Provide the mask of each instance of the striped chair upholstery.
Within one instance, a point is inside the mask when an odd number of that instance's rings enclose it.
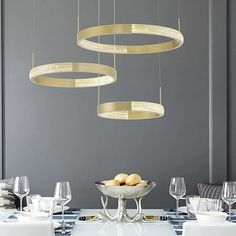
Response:
[[[0,209],[1,207],[6,208],[14,208],[16,207],[15,204],[16,197],[15,196],[13,193],[14,177],[11,178],[0,180]]]
[[[222,186],[219,186],[207,184],[199,183],[198,186],[198,192],[200,197],[203,198],[220,199],[221,199]]]
[[[222,190],[222,186],[220,186],[208,184],[199,183],[198,186],[198,192],[200,197],[203,198],[219,199],[222,200],[221,197]],[[223,202],[223,208],[226,210],[228,210],[228,208],[227,204]],[[235,204],[231,207],[235,209],[236,208],[236,204]]]

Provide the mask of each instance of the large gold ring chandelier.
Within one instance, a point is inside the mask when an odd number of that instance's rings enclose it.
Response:
[[[184,42],[184,38],[180,30],[179,5],[179,0],[178,0],[178,30],[168,27],[146,24],[117,24],[116,19],[115,0],[114,1],[114,24],[100,25],[100,0],[98,0],[98,25],[96,26],[80,30],[79,23],[79,0],[78,1],[78,23],[77,44],[82,48],[93,51],[98,52],[98,64],[92,63],[66,62],[41,65],[36,67],[34,65],[34,54],[33,52],[32,67],[29,77],[32,82],[41,85],[54,87],[73,88],[98,87],[98,98],[97,115],[100,117],[109,119],[130,120],[135,120],[152,119],[162,117],[164,114],[164,108],[162,104],[161,81],[159,73],[160,91],[160,102],[158,103],[145,101],[119,101],[100,103],[100,86],[108,85],[115,82],[117,77],[116,66],[116,54],[144,54],[159,53],[159,72],[160,70],[160,53],[170,51],[178,48],[182,46]],[[122,45],[116,44],[116,35],[124,35],[150,35],[158,37],[158,43],[137,45]],[[100,53],[110,53],[114,54],[114,68],[112,67],[100,64]],[[59,74],[63,76],[66,73],[89,73],[96,74],[96,76],[89,78],[66,78],[56,76]],[[100,36],[113,35],[114,37],[114,44],[106,44],[100,42]],[[159,0],[158,0],[158,24],[159,22]],[[96,37],[98,38],[98,42],[91,40]],[[160,37],[164,37],[165,41],[160,41]]]
[[[103,53],[122,54],[147,54],[164,52],[176,49],[183,45],[184,39],[182,33],[178,30],[167,27],[160,26],[156,25],[140,24],[113,24],[109,25],[101,25],[81,30],[77,35],[77,42],[79,46],[85,49]],[[94,37],[98,37],[108,35],[117,35],[120,34],[140,34],[147,35],[162,36],[170,39],[167,41],[154,44],[134,45],[121,45],[107,44],[94,42],[89,40]]]
[[[31,68],[30,75],[29,75],[31,82],[41,85],[53,87],[76,88],[82,88],[89,87],[102,86],[110,84],[116,82],[116,70],[110,66],[99,64],[88,63],[66,62],[61,63],[57,63],[47,64]],[[77,78],[73,79],[69,78],[61,78],[50,76],[48,75],[57,74],[64,74],[67,73],[92,73],[97,75],[92,78]]]

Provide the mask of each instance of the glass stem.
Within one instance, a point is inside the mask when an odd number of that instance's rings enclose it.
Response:
[[[179,216],[179,198],[177,196],[176,201],[176,215]]]
[[[231,216],[232,206],[233,205],[229,204],[229,221],[231,221]]]
[[[65,228],[64,215],[64,204],[62,204],[62,234],[65,234]]]
[[[23,197],[22,196],[18,197],[20,198],[20,212],[24,211],[23,210],[23,206],[22,208],[23,203],[22,205],[23,199]]]

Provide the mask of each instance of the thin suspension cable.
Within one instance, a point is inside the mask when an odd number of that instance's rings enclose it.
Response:
[[[101,0],[98,0],[98,17],[97,19],[98,23],[98,27],[101,23]],[[98,75],[98,106],[100,103],[100,85],[99,76],[100,76],[98,73],[97,77]],[[100,64],[100,52],[98,52],[97,59],[98,64]],[[100,36],[98,36],[98,40],[97,38],[99,45],[100,43]]]
[[[34,0],[33,3],[33,44],[32,59],[32,69],[35,65],[35,55],[36,39],[36,0]]]
[[[80,30],[80,0],[78,0],[78,10],[77,23],[77,32],[81,31]]]
[[[114,16],[113,23],[116,24],[116,0],[114,0],[113,5],[113,10]],[[114,52],[113,56],[114,58],[113,59],[114,67],[116,70],[116,55]],[[116,44],[116,36],[114,33],[114,48]]]
[[[159,96],[160,104],[162,104],[162,85],[161,70],[161,55],[162,54],[158,53],[158,70],[159,86]],[[160,22],[160,0],[157,0],[157,23],[159,26]],[[158,40],[159,38],[159,44],[161,40],[160,36],[159,35]]]
[[[178,30],[180,31],[181,30],[181,26],[180,15],[180,0],[177,0],[177,16]]]

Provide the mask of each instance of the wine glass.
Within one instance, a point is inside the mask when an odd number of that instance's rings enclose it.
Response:
[[[65,234],[65,230],[64,213],[64,206],[71,201],[72,197],[71,191],[70,184],[69,182],[57,182],[55,188],[54,197],[58,205],[62,206],[62,221],[61,225],[62,229],[62,234]]]
[[[176,199],[176,216],[179,217],[179,199],[185,195],[186,193],[186,187],[185,182],[183,177],[172,177],[171,180],[169,188],[169,191],[170,195]]]
[[[23,211],[22,208],[22,202],[24,197],[29,194],[30,190],[29,181],[27,176],[19,176],[21,177],[16,177],[15,179],[13,191],[16,196],[19,197],[20,201],[20,209],[21,213]]]
[[[236,201],[236,182],[232,181],[228,182],[224,182],[223,185],[222,191],[222,195],[221,197],[224,202],[229,206],[229,221],[231,221],[231,212],[232,206]]]

